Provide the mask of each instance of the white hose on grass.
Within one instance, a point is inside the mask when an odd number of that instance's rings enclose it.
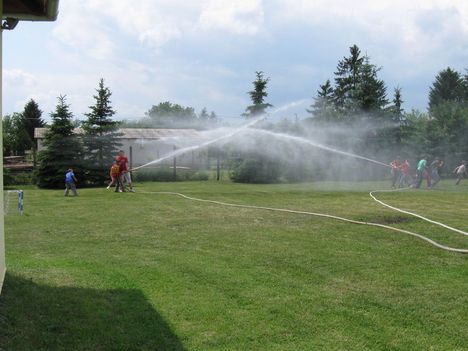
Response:
[[[405,189],[389,190],[375,190],[370,192],[369,194],[373,200],[390,209],[406,214],[416,217],[433,224],[438,225],[445,228],[458,233],[468,236],[468,232],[455,228],[452,227],[440,222],[435,221],[415,213],[404,210],[387,204],[382,201],[377,199],[373,194],[373,193],[384,192],[391,192],[404,190],[411,189],[409,188],[403,188]]]
[[[188,196],[181,193],[173,192],[139,192],[145,194],[162,194],[178,196],[189,200],[225,206],[241,208],[254,209],[290,213],[315,216],[333,219],[355,224],[374,226],[391,230],[416,237],[427,242],[436,247],[447,251],[468,254],[468,249],[462,249],[449,247],[441,244],[420,234],[405,230],[377,223],[354,220],[332,215],[320,213],[306,211],[276,208],[260,206],[237,204],[211,200],[202,199]]]

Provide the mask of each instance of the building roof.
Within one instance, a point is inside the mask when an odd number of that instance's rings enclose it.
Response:
[[[59,0],[3,0],[3,18],[15,18],[20,20],[37,21],[55,21],[57,17],[58,11]]]
[[[170,137],[198,137],[199,135],[197,130],[193,129],[154,129],[136,128],[123,128],[118,130],[119,135],[116,138],[123,139],[160,139]],[[45,135],[48,128],[35,128],[34,135],[34,139],[43,139]],[[74,133],[79,135],[84,133],[83,128],[75,128]]]

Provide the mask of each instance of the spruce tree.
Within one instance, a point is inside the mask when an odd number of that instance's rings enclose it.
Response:
[[[82,126],[84,131],[83,141],[87,167],[86,174],[86,182],[91,185],[102,185],[108,177],[107,171],[112,163],[120,144],[118,140],[119,133],[117,131],[119,126],[118,122],[112,120],[112,117],[115,113],[111,106],[110,97],[112,94],[109,88],[104,86],[104,80],[101,78],[98,89],[96,89],[97,95],[93,96],[95,100],[95,104],[89,107],[91,111],[86,114],[87,120],[83,122]]]
[[[430,89],[429,96],[429,109],[432,110],[438,105],[444,102],[462,102],[465,98],[465,85],[462,77],[460,73],[448,67],[448,68],[439,72],[434,81]]]
[[[377,74],[380,69],[370,63],[370,58],[366,55],[360,69],[358,80],[355,87],[355,105],[359,112],[363,112],[372,117],[376,116],[381,117],[383,116],[384,109],[388,102],[386,95],[386,89],[385,82],[378,78]]]
[[[40,128],[44,127],[45,123],[41,117],[42,116],[42,112],[39,108],[38,104],[32,99],[25,105],[23,112],[22,112],[20,121],[21,127],[24,131],[27,138],[27,143],[25,146],[29,149],[36,149],[36,144],[34,136],[34,132],[35,128]]]
[[[360,75],[365,58],[361,54],[361,52],[357,45],[354,45],[349,48],[350,52],[350,56],[344,58],[338,62],[337,69],[335,73],[335,77],[334,100],[336,108],[343,114],[352,114],[358,111],[359,109],[357,101],[356,92],[360,79]]]
[[[317,95],[314,99],[314,104],[310,105],[310,109],[306,109],[307,112],[311,114],[311,121],[322,122],[330,122],[335,120],[336,116],[333,100],[333,93],[334,91],[328,78],[327,81],[322,85],[320,85],[320,89],[317,91]]]
[[[39,152],[38,158],[39,164],[35,174],[36,181],[39,187],[46,188],[58,188],[63,187],[65,174],[69,168],[73,168],[78,179],[82,179],[82,166],[83,155],[81,143],[79,139],[74,133],[74,128],[72,122],[73,116],[69,109],[69,105],[67,105],[65,96],[59,96],[55,112],[51,113],[52,123],[49,129],[46,133],[44,141],[44,149]]]
[[[402,99],[401,88],[397,86],[394,90],[394,96],[392,102],[393,103],[389,110],[392,115],[392,117],[393,121],[402,123],[403,119],[403,115],[404,109],[403,111],[402,105],[404,101]]]
[[[260,71],[256,71],[256,79],[253,83],[254,87],[254,90],[248,92],[252,101],[252,105],[248,106],[243,116],[250,118],[259,116],[265,113],[266,109],[273,106],[269,103],[265,103],[265,98],[269,95],[266,91],[267,85],[269,81],[269,78],[264,78],[264,72]]]

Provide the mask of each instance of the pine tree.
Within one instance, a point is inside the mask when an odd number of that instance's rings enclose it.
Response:
[[[377,74],[380,69],[370,63],[369,57],[365,55],[363,63],[361,66],[358,78],[354,88],[355,104],[357,111],[366,113],[368,115],[377,116],[381,117],[385,107],[388,103],[386,96],[386,89],[385,82],[378,78]]]
[[[204,108],[202,109],[198,116],[199,120],[205,122],[209,119],[209,115],[207,110],[206,107],[202,107]]]
[[[259,116],[265,113],[266,109],[273,106],[269,103],[265,103],[265,98],[269,95],[266,91],[267,85],[269,81],[269,78],[264,79],[264,73],[261,71],[256,71],[256,79],[253,83],[255,89],[249,92],[248,93],[252,101],[252,105],[248,106],[245,113],[242,115],[248,118]]]
[[[82,179],[82,166],[83,155],[81,143],[78,137],[73,132],[74,128],[72,122],[73,116],[69,109],[69,105],[67,105],[65,96],[59,96],[55,112],[51,113],[52,123],[45,136],[44,143],[44,149],[40,151],[38,157],[39,165],[35,173],[36,181],[39,187],[48,188],[58,188],[63,187],[65,174],[69,168],[73,168],[78,180]]]
[[[396,87],[394,90],[394,96],[392,102],[393,103],[391,107],[390,108],[390,113],[392,114],[392,118],[395,122],[399,122],[399,123],[403,122],[403,113],[404,111],[402,107],[403,102],[401,92],[402,89],[400,87]]]
[[[311,121],[316,121],[320,122],[324,121],[328,121],[330,122],[335,120],[336,115],[334,107],[333,96],[334,91],[328,78],[327,81],[322,85],[320,85],[320,89],[317,91],[317,95],[314,99],[314,104],[310,105],[310,109],[306,109],[307,112],[311,114]]]
[[[350,114],[357,112],[359,109],[356,99],[356,89],[360,80],[360,76],[365,57],[361,56],[361,52],[357,45],[354,45],[349,48],[350,52],[350,57],[345,57],[339,61],[335,75],[334,101],[337,108],[341,113]]]
[[[36,149],[37,147],[36,142],[34,136],[34,132],[35,128],[39,128],[44,127],[45,123],[41,117],[43,112],[39,108],[38,104],[32,98],[25,106],[21,116],[20,122],[20,126],[24,131],[27,138],[25,147],[28,149]]]
[[[95,100],[95,104],[89,107],[91,111],[86,114],[87,119],[82,126],[85,133],[83,138],[87,165],[86,178],[87,183],[93,185],[102,185],[108,177],[107,170],[110,166],[120,145],[118,141],[118,136],[120,135],[117,131],[119,126],[118,122],[112,120],[111,118],[115,113],[111,106],[110,97],[112,94],[109,88],[104,86],[104,80],[100,79],[97,95],[93,96]]]
[[[462,102],[465,98],[464,82],[462,77],[460,73],[448,67],[448,68],[439,72],[434,81],[430,89],[429,96],[429,109],[432,110],[438,105],[443,102]]]

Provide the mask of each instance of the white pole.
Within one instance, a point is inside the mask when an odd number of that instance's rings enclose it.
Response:
[[[2,138],[0,138],[0,150],[2,150],[2,156],[0,159],[0,199],[1,203],[0,218],[0,294],[2,287],[6,271],[5,256],[4,230],[4,212],[3,205],[4,207],[3,186],[3,147]],[[0,116],[2,116],[2,72],[2,34],[4,30],[0,29]],[[0,1],[0,23],[3,16],[3,1]],[[2,128],[2,121],[0,121],[0,135],[3,135]]]

